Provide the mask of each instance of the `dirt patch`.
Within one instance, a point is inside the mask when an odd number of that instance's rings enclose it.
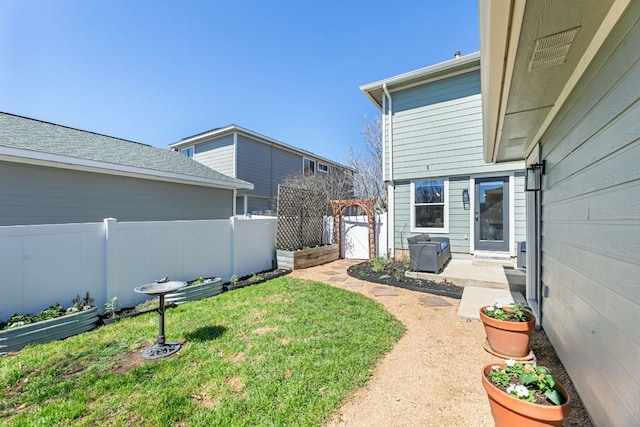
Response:
[[[120,355],[115,358],[115,362],[116,364],[113,370],[114,373],[119,374],[124,374],[145,363],[145,360],[141,356],[140,350],[134,351],[124,354]]]
[[[257,335],[263,335],[269,332],[276,331],[279,329],[275,327],[262,327],[254,330],[252,332]]]

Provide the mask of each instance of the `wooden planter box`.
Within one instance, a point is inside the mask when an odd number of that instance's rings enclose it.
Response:
[[[334,244],[308,249],[304,249],[295,251],[277,250],[277,261],[279,269],[293,270],[298,269],[307,268],[323,264],[339,259],[339,246]]]
[[[38,344],[61,339],[93,329],[98,324],[97,306],[90,309],[59,317],[0,331],[0,354],[17,351],[30,344]]]
[[[191,301],[202,299],[220,294],[223,290],[223,285],[220,278],[207,279],[204,283],[184,287],[173,293],[165,294],[165,304],[173,303],[179,305]]]

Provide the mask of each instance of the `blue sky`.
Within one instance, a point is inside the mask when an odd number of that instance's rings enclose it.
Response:
[[[347,163],[349,146],[358,150],[362,143],[360,132],[364,116],[372,117],[380,113],[358,89],[361,85],[451,59],[456,49],[466,54],[479,50],[478,0],[418,1],[264,1],[28,0],[3,0],[0,4],[0,111],[16,114],[166,148],[170,144],[188,136],[233,123],[336,161]]]

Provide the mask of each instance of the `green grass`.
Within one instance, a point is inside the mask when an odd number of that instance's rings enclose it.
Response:
[[[259,285],[244,288],[167,310],[166,325],[167,341],[186,342],[181,351],[171,358],[142,362],[140,351],[154,343],[157,332],[157,315],[153,313],[127,319],[65,340],[27,348],[16,355],[0,357],[0,424],[20,426],[47,425],[171,426],[175,425],[212,426],[319,426],[337,410],[344,398],[367,381],[377,361],[388,351],[404,332],[403,326],[377,303],[361,295],[319,283],[282,277]]]

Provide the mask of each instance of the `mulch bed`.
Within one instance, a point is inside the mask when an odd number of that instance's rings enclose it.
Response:
[[[352,266],[347,269],[347,273],[352,277],[370,282],[383,284],[426,293],[458,299],[462,298],[463,288],[447,282],[438,282],[431,280],[426,280],[411,278],[405,276],[406,266],[401,262],[392,262],[382,272],[377,272],[372,269],[370,262],[364,262]]]

